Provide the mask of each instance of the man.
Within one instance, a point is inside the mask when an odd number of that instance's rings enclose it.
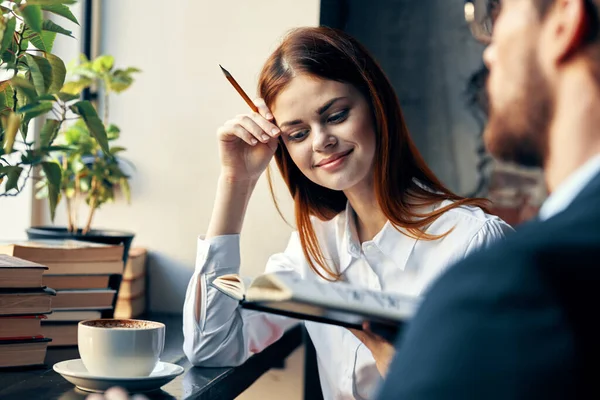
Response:
[[[484,138],[489,151],[498,158],[526,165],[543,167],[550,196],[544,204],[536,221],[526,224],[516,233],[486,251],[479,252],[453,267],[432,286],[419,311],[398,344],[398,349],[380,394],[379,399],[513,399],[600,398],[600,325],[596,320],[600,304],[596,292],[600,286],[600,40],[598,29],[600,0],[504,0],[494,21],[491,41],[483,56],[490,73],[488,83],[489,119]]]

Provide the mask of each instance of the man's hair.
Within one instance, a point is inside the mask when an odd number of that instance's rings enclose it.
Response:
[[[554,4],[555,0],[534,0],[534,4],[535,4],[539,12],[541,17],[545,16],[550,7],[550,6]]]
[[[600,7],[600,0],[584,0],[584,3],[587,15],[590,20],[590,30],[591,30],[589,39],[593,40],[597,38],[598,24],[600,17],[599,13]],[[543,18],[556,0],[533,0],[539,12],[541,18]],[[498,3],[500,0],[490,0],[491,3]]]
[[[600,4],[600,0],[584,0],[585,11],[588,25],[586,34],[584,41],[583,51],[587,54],[587,56],[590,61],[591,70],[596,80],[600,86]],[[533,0],[539,12],[540,18],[543,19],[546,15],[556,0]]]

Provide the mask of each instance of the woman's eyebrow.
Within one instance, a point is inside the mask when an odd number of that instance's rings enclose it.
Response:
[[[346,97],[337,97],[330,100],[325,104],[317,110],[317,114],[321,115],[325,113],[333,104],[340,100],[344,99]]]
[[[337,97],[330,100],[322,106],[317,110],[317,114],[320,115],[324,114],[326,111],[338,101],[343,99],[346,97]],[[302,123],[302,121],[298,119],[297,120],[289,121],[284,122],[278,125],[281,129],[287,126],[291,126],[296,125]]]

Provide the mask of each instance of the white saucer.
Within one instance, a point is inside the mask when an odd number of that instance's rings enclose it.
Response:
[[[89,373],[85,367],[81,359],[74,359],[55,363],[53,369],[67,380],[75,385],[82,390],[90,392],[103,392],[113,386],[119,386],[130,392],[145,392],[159,389],[179,375],[184,372],[184,368],[178,365],[159,361],[157,365],[150,375],[145,377],[109,377],[95,376]]]

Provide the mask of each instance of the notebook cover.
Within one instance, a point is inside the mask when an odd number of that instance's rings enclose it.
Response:
[[[243,301],[240,303],[242,308],[275,314],[301,320],[304,320],[355,329],[362,330],[362,322],[367,321],[372,332],[380,336],[386,340],[393,343],[398,336],[403,324],[393,323],[388,323],[380,321],[373,321],[366,317],[356,317],[350,314],[344,315],[335,312],[336,317],[319,316],[311,314],[301,313],[269,307],[268,305],[255,302],[247,302]]]

